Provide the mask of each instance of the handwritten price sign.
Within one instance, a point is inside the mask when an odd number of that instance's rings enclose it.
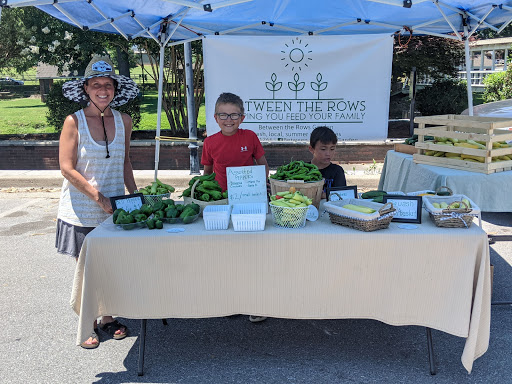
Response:
[[[416,223],[421,224],[422,202],[422,196],[410,196],[390,195],[386,195],[382,198],[384,203],[391,202],[396,210],[395,216],[392,221],[397,222]]]

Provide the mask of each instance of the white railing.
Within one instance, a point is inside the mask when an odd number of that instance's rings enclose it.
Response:
[[[486,77],[491,74],[494,73],[502,72],[504,70],[478,70],[476,71],[471,71],[471,86],[477,88],[482,88],[482,90],[485,86],[483,82]],[[467,76],[466,71],[459,71],[458,73],[460,81],[461,80],[467,80]]]

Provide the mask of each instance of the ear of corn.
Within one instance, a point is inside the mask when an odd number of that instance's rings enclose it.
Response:
[[[367,214],[370,214],[375,212],[375,210],[371,208],[365,206],[361,206],[352,204],[347,204],[343,206],[343,208],[356,211]]]

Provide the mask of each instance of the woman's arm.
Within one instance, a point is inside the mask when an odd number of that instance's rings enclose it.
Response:
[[[134,193],[137,188],[134,177],[130,157],[130,144],[132,128],[132,120],[130,116],[124,113],[122,116],[125,129],[125,146],[124,169],[124,182],[127,189],[130,194]]]
[[[74,187],[94,201],[107,213],[112,213],[112,208],[109,200],[95,188],[89,184],[85,178],[76,170],[78,143],[78,124],[75,115],[68,115],[65,120],[60,137],[59,146],[59,160],[61,173]]]

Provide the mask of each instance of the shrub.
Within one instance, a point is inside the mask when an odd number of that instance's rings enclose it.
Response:
[[[510,87],[512,83],[512,72],[511,67],[508,67],[507,71],[498,72],[490,74],[486,76],[483,82],[485,86],[485,91],[483,97],[484,102],[492,102],[512,98],[512,90]]]
[[[64,97],[62,93],[62,89],[63,81],[54,82],[46,98],[46,104],[49,110],[46,116],[48,124],[56,129],[56,131],[60,132],[64,121],[67,116],[77,111],[82,107],[78,104]]]
[[[465,81],[461,82],[457,80],[447,79],[437,80],[430,86],[418,91],[416,97],[416,109],[420,111],[422,115],[459,114],[465,109],[467,108],[467,86]]]
[[[63,123],[66,117],[67,116],[74,113],[83,107],[78,104],[64,97],[62,93],[62,86],[64,82],[60,81],[61,82],[54,82],[47,96],[46,103],[49,110],[46,117],[49,125],[53,127],[59,132],[62,128]],[[131,116],[133,123],[133,128],[137,129],[141,120],[140,109],[140,98],[136,96],[136,98],[121,106],[116,108],[115,109],[121,112],[126,113]]]

